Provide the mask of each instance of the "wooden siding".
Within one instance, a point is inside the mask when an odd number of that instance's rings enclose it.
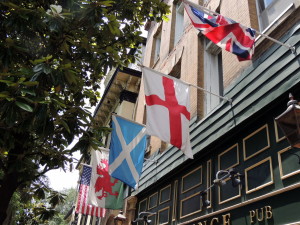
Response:
[[[214,111],[202,120],[198,122],[195,118],[191,121],[191,142],[195,158],[205,154],[209,151],[209,147],[215,142],[221,138],[225,138],[231,132],[236,129],[253,116],[259,112],[267,110],[276,100],[284,95],[292,88],[300,84],[300,60],[299,56],[300,50],[300,23],[297,23],[280,41],[284,42],[296,47],[296,51],[294,54],[285,47],[273,44],[271,48],[242,73],[232,86],[229,86],[225,91],[225,96],[234,99],[231,105],[227,102],[223,101]],[[134,194],[138,194],[171,172],[175,172],[182,165],[193,161],[186,158],[179,150],[173,147],[160,155],[154,157],[155,162],[151,162],[147,161],[144,166],[138,189]]]

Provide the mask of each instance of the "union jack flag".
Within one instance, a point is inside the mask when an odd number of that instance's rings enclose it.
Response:
[[[220,47],[236,55],[237,55],[239,61],[243,61],[251,59],[254,52],[255,30],[244,26],[236,22],[221,15],[216,16],[209,15],[185,2],[184,3],[186,12],[190,18],[193,25],[197,29],[204,35],[214,43]]]

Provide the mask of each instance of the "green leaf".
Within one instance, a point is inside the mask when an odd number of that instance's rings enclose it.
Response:
[[[29,112],[33,112],[33,108],[27,104],[17,101],[16,100],[15,104],[22,109]]]
[[[18,83],[22,83],[27,79],[25,77],[21,77],[18,81]]]
[[[71,66],[71,63],[68,63],[61,66],[62,69],[67,69],[71,68],[72,64]]]
[[[73,72],[72,74],[72,71],[69,70],[65,72],[64,75],[64,76],[69,84],[76,84],[76,76]]]
[[[33,104],[34,102],[34,101],[26,97],[20,97],[23,99],[28,102]]]
[[[45,65],[43,67],[43,72],[46,74],[50,74],[51,72],[51,68],[49,66]]]
[[[7,91],[2,91],[4,92],[0,92],[0,98],[6,98],[10,96],[10,93]]]
[[[109,7],[113,6],[114,1],[101,1],[100,4],[105,6]]]
[[[25,89],[20,90],[24,93],[34,96],[36,96],[36,94],[33,90]]]
[[[53,98],[52,101],[53,101],[59,105],[64,108],[66,107],[66,104],[65,104],[58,100]]]
[[[31,63],[35,65],[40,64],[49,60],[52,58],[52,55],[48,55],[47,57],[44,57],[40,59],[32,60],[34,61],[30,60]]]
[[[15,74],[9,73],[0,73],[0,76],[11,76]]]
[[[70,129],[67,123],[63,120],[59,120],[59,121],[67,131],[69,133],[71,133]]]
[[[39,84],[39,82],[37,81],[26,81],[28,82],[23,82],[23,84],[30,87],[31,86],[35,86]]]
[[[34,192],[36,193],[34,193],[37,198],[40,199],[45,199],[45,193],[43,189],[44,188],[39,188]]]
[[[0,82],[5,83],[9,85],[16,84],[14,82],[7,80],[0,80]]]

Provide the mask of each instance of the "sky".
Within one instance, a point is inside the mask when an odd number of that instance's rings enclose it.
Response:
[[[69,169],[65,172],[61,169],[52,170],[46,173],[46,175],[49,179],[50,187],[57,191],[61,191],[65,189],[73,188],[77,188],[78,183],[79,179],[79,172],[80,171],[75,168],[77,164],[74,161],[73,165],[73,169],[70,173]],[[100,87],[100,95],[102,96],[105,89],[104,82],[104,78],[101,82]],[[81,156],[80,152],[79,151],[75,153],[74,153],[73,157],[79,160]],[[77,142],[78,139],[75,139],[68,147],[68,148],[72,148]],[[92,113],[93,114],[96,107],[92,107],[89,109]],[[86,101],[86,105],[89,105],[88,101],[87,103]]]
[[[76,169],[75,169],[71,172],[67,171],[66,173],[61,169],[58,169],[50,171],[46,174],[48,176],[50,183],[50,187],[57,191],[62,191],[63,189],[76,188],[77,188],[77,182],[79,178],[79,171]]]
[[[76,188],[77,188],[77,186],[79,178],[79,170],[75,169],[76,165],[76,163],[73,163],[73,169],[71,173],[69,170],[69,169],[65,172],[61,169],[52,170],[46,173],[49,179],[50,187],[57,191],[62,191],[63,189]],[[81,153],[77,152],[72,156],[79,160],[80,158],[80,154]],[[75,141],[74,145],[76,143]]]

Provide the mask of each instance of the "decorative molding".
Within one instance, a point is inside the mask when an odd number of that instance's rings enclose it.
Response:
[[[182,206],[183,202],[198,195],[199,195],[199,199],[200,197],[201,199],[200,192],[198,192],[188,197],[181,200],[180,203],[180,219],[193,215],[196,213],[201,212],[202,210],[201,205],[201,201],[199,201],[199,204],[200,210],[195,211],[191,213],[184,215],[182,215],[182,208],[183,208]]]
[[[157,223],[160,225],[168,224],[169,222],[169,218],[170,220],[169,216],[169,212],[168,213],[168,217],[167,222],[163,223],[159,223],[160,221],[160,213],[167,210],[169,211],[170,208],[169,206],[167,207],[166,207],[162,209],[161,208],[158,212],[158,219]]]
[[[148,210],[156,207],[158,202],[158,192],[155,192],[154,194],[150,195],[148,199],[149,199],[148,202]],[[152,206],[150,206],[151,199],[150,201],[150,199],[155,195],[157,196],[155,204]]]
[[[206,207],[208,208],[211,208],[212,206],[211,201],[212,203],[212,199],[211,188],[208,188],[211,187],[212,183],[211,180],[212,182],[212,161],[211,159],[207,161],[207,189],[208,187],[207,193],[207,198],[210,202],[210,205]]]
[[[274,128],[275,132],[276,142],[277,143],[285,139],[287,138],[285,136],[281,137],[279,137],[279,129],[280,129],[277,125],[276,121],[274,119]]]
[[[202,165],[189,172],[183,176],[182,175],[181,184],[181,193],[184,193],[190,190],[195,188],[196,187],[201,185],[202,183]],[[199,170],[201,169],[200,181],[193,186],[189,188],[184,190],[184,178],[185,178],[192,174],[198,170]]]
[[[299,170],[296,170],[290,173],[286,174],[283,173],[283,169],[282,162],[281,154],[289,150],[292,150],[291,146],[288,147],[283,149],[277,152],[278,156],[279,167],[280,173],[280,177],[282,180],[295,175],[300,173],[300,167]]]
[[[231,206],[215,211],[211,213],[205,214],[207,215],[200,216],[184,222],[182,223],[178,223],[178,225],[184,225],[192,223],[196,221],[203,220],[207,218],[222,214],[223,213],[236,209],[240,208],[253,203],[272,197],[289,191],[300,188],[300,182],[295,184],[294,184],[278,190],[271,192],[268,193],[260,196]],[[296,223],[293,223],[289,225],[293,225]]]
[[[155,214],[148,216],[148,220],[150,220],[154,221],[153,224],[156,225],[157,221],[156,220],[156,214]]]
[[[146,205],[145,210],[147,209],[147,198],[146,198],[144,199],[143,200],[139,202],[139,207],[138,212],[141,212],[141,205],[145,200],[146,202],[145,207]]]
[[[263,160],[245,169],[245,172],[246,194],[250,194],[251,193],[259,190],[274,183],[274,178],[273,174],[272,161],[271,157],[268,157]],[[270,169],[270,173],[271,179],[270,181],[259,186],[249,190],[248,185],[248,171],[249,171],[254,168],[255,168],[264,163],[269,161]]]
[[[243,147],[244,157],[244,161],[245,161],[257,155],[270,147],[270,142],[269,133],[268,124],[265,124],[265,125],[255,131],[243,139]],[[246,144],[245,142],[250,138],[256,134],[263,130],[264,129],[266,129],[267,139],[267,144],[268,142],[267,146],[266,146],[252,154],[248,156],[246,154]]]
[[[168,185],[160,190],[159,200],[159,204],[162,204],[170,200],[171,198],[171,184]],[[169,188],[170,192],[169,190],[169,195],[168,199],[167,199],[163,201],[161,201],[161,197],[163,196],[161,196],[163,191],[166,189]]]
[[[220,154],[218,156],[218,169],[221,170],[226,170],[230,168],[232,168],[238,165],[239,165],[239,148],[237,143],[235,144],[224,151]],[[237,152],[237,161],[236,163],[232,165],[227,168],[221,168],[221,156],[225,154],[233,149],[235,149],[236,146]]]
[[[219,200],[218,204],[220,205],[230,201],[238,198],[241,197],[241,185],[238,185],[238,187],[234,187],[239,189],[239,191],[238,195],[236,195],[222,201],[221,200],[221,190],[222,186],[219,186],[218,189],[218,194],[219,198],[218,202]],[[224,180],[226,183],[229,179],[230,181],[230,177]],[[233,186],[232,188],[234,188]]]
[[[172,217],[172,221],[176,221],[177,204],[178,192],[178,180],[175,180],[174,185],[173,200],[173,208]]]

